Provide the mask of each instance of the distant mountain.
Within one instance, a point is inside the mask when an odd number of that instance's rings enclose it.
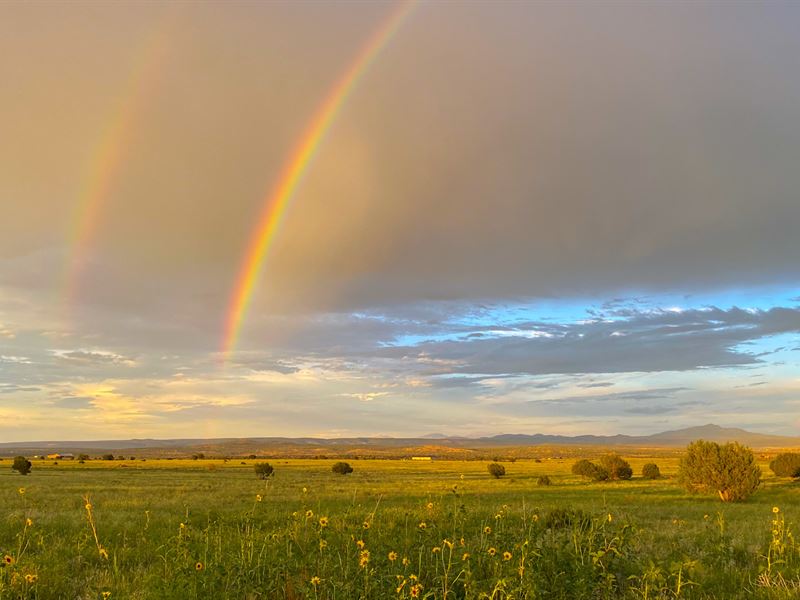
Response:
[[[681,447],[697,439],[719,442],[736,441],[755,448],[800,448],[800,437],[776,436],[709,424],[701,426],[663,432],[646,436],[615,435],[611,436],[584,435],[570,436],[543,434],[505,434],[476,438],[450,437],[436,433],[414,438],[363,437],[330,439],[318,438],[284,438],[278,437],[199,439],[142,439],[86,441],[49,441],[0,443],[0,455],[22,454],[26,455],[43,454],[56,451],[97,454],[103,451],[141,455],[181,456],[193,452],[204,452],[210,455],[238,455],[254,453],[262,453],[287,456],[295,455],[312,456],[355,454],[378,456],[394,456],[427,452],[438,456],[473,453],[493,448],[503,448],[541,446],[671,448]]]

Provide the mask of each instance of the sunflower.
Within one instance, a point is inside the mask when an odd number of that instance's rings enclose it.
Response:
[[[772,508],[772,512],[776,514],[780,512],[780,511],[779,507],[775,506]]]
[[[11,565],[15,562],[13,557],[9,555],[5,555],[3,558],[3,563],[7,565]]]
[[[421,530],[425,530],[427,528],[427,524],[423,521],[418,524],[418,528]]]
[[[492,530],[491,527],[487,526],[484,529],[484,534],[488,535],[491,534]]]
[[[319,526],[324,528],[328,526],[329,522],[328,516],[324,516],[319,518]]]
[[[305,514],[306,518],[312,518],[314,515],[312,510],[307,510]]]
[[[35,582],[38,580],[38,576],[34,574],[26,574],[25,577],[25,581],[29,584],[37,583]]]
[[[395,551],[391,551],[388,553],[388,557],[389,561],[393,562],[397,560],[398,556],[398,555]]]
[[[200,571],[204,570],[204,566],[203,563],[198,561],[195,565],[195,570],[199,572]]]
[[[512,555],[510,552],[506,551],[503,554],[503,560],[506,561],[511,560],[512,556]]]
[[[313,576],[310,580],[310,583],[315,587],[321,583],[321,579],[317,576]]]
[[[491,557],[495,556],[497,551],[496,550],[494,547],[490,547],[487,552]]]

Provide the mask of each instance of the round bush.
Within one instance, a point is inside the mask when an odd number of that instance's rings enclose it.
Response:
[[[654,463],[648,463],[643,466],[642,473],[642,477],[645,479],[659,479],[661,476],[659,467]]]
[[[32,463],[23,456],[16,456],[12,465],[12,470],[18,471],[21,475],[25,475],[29,474],[32,468]]]
[[[254,471],[256,475],[260,479],[266,479],[274,474],[274,467],[269,463],[256,463],[254,466]]]
[[[679,467],[679,478],[688,491],[695,493],[716,493],[723,502],[744,500],[754,493],[760,484],[761,471],[756,464],[752,450],[735,442],[722,445],[702,440],[698,440],[689,445]]]
[[[608,473],[608,477],[613,480],[627,480],[631,479],[633,472],[630,464],[617,454],[613,453],[604,455],[600,459],[600,466]]]
[[[496,478],[499,478],[505,475],[505,470],[504,466],[495,462],[488,465],[487,469],[490,475]]]
[[[337,474],[346,475],[353,472],[353,468],[346,462],[336,462],[332,467],[332,471]]]
[[[770,468],[777,477],[785,477],[800,478],[800,453],[783,453],[778,455],[775,459],[770,462]]]
[[[593,463],[586,459],[581,459],[574,464],[572,468],[572,473],[596,481],[604,481],[610,478],[609,472],[604,468]]]

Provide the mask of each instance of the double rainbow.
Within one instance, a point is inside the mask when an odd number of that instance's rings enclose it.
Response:
[[[416,0],[407,0],[398,5],[368,40],[333,87],[312,118],[299,141],[285,163],[276,185],[265,198],[263,210],[241,266],[227,312],[221,352],[223,363],[236,346],[242,325],[271,246],[299,185],[342,107],[361,79],[378,56],[402,25],[417,4]]]
[[[131,143],[132,135],[147,100],[152,96],[162,72],[169,41],[177,13],[173,9],[160,16],[151,33],[144,41],[125,82],[118,105],[112,113],[90,155],[81,189],[72,216],[68,233],[68,250],[61,288],[63,298],[69,307],[73,304],[98,231],[103,213],[118,180]]]

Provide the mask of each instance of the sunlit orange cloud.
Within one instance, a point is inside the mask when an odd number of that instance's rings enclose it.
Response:
[[[68,251],[61,288],[63,302],[69,308],[74,304],[80,291],[82,276],[98,230],[101,225],[104,210],[110,200],[130,149],[133,134],[149,99],[157,88],[174,31],[177,12],[171,8],[159,17],[149,34],[143,41],[136,56],[117,105],[112,111],[90,154],[82,184],[69,224],[68,239]]]
[[[407,19],[417,4],[416,0],[402,1],[388,16],[363,46],[333,86],[314,114],[292,152],[288,156],[275,187],[265,197],[262,213],[241,264],[231,297],[226,315],[222,347],[222,361],[225,362],[236,345],[244,319],[264,266],[265,261],[285,215],[304,175],[312,163],[322,143],[340,111],[369,68]]]

